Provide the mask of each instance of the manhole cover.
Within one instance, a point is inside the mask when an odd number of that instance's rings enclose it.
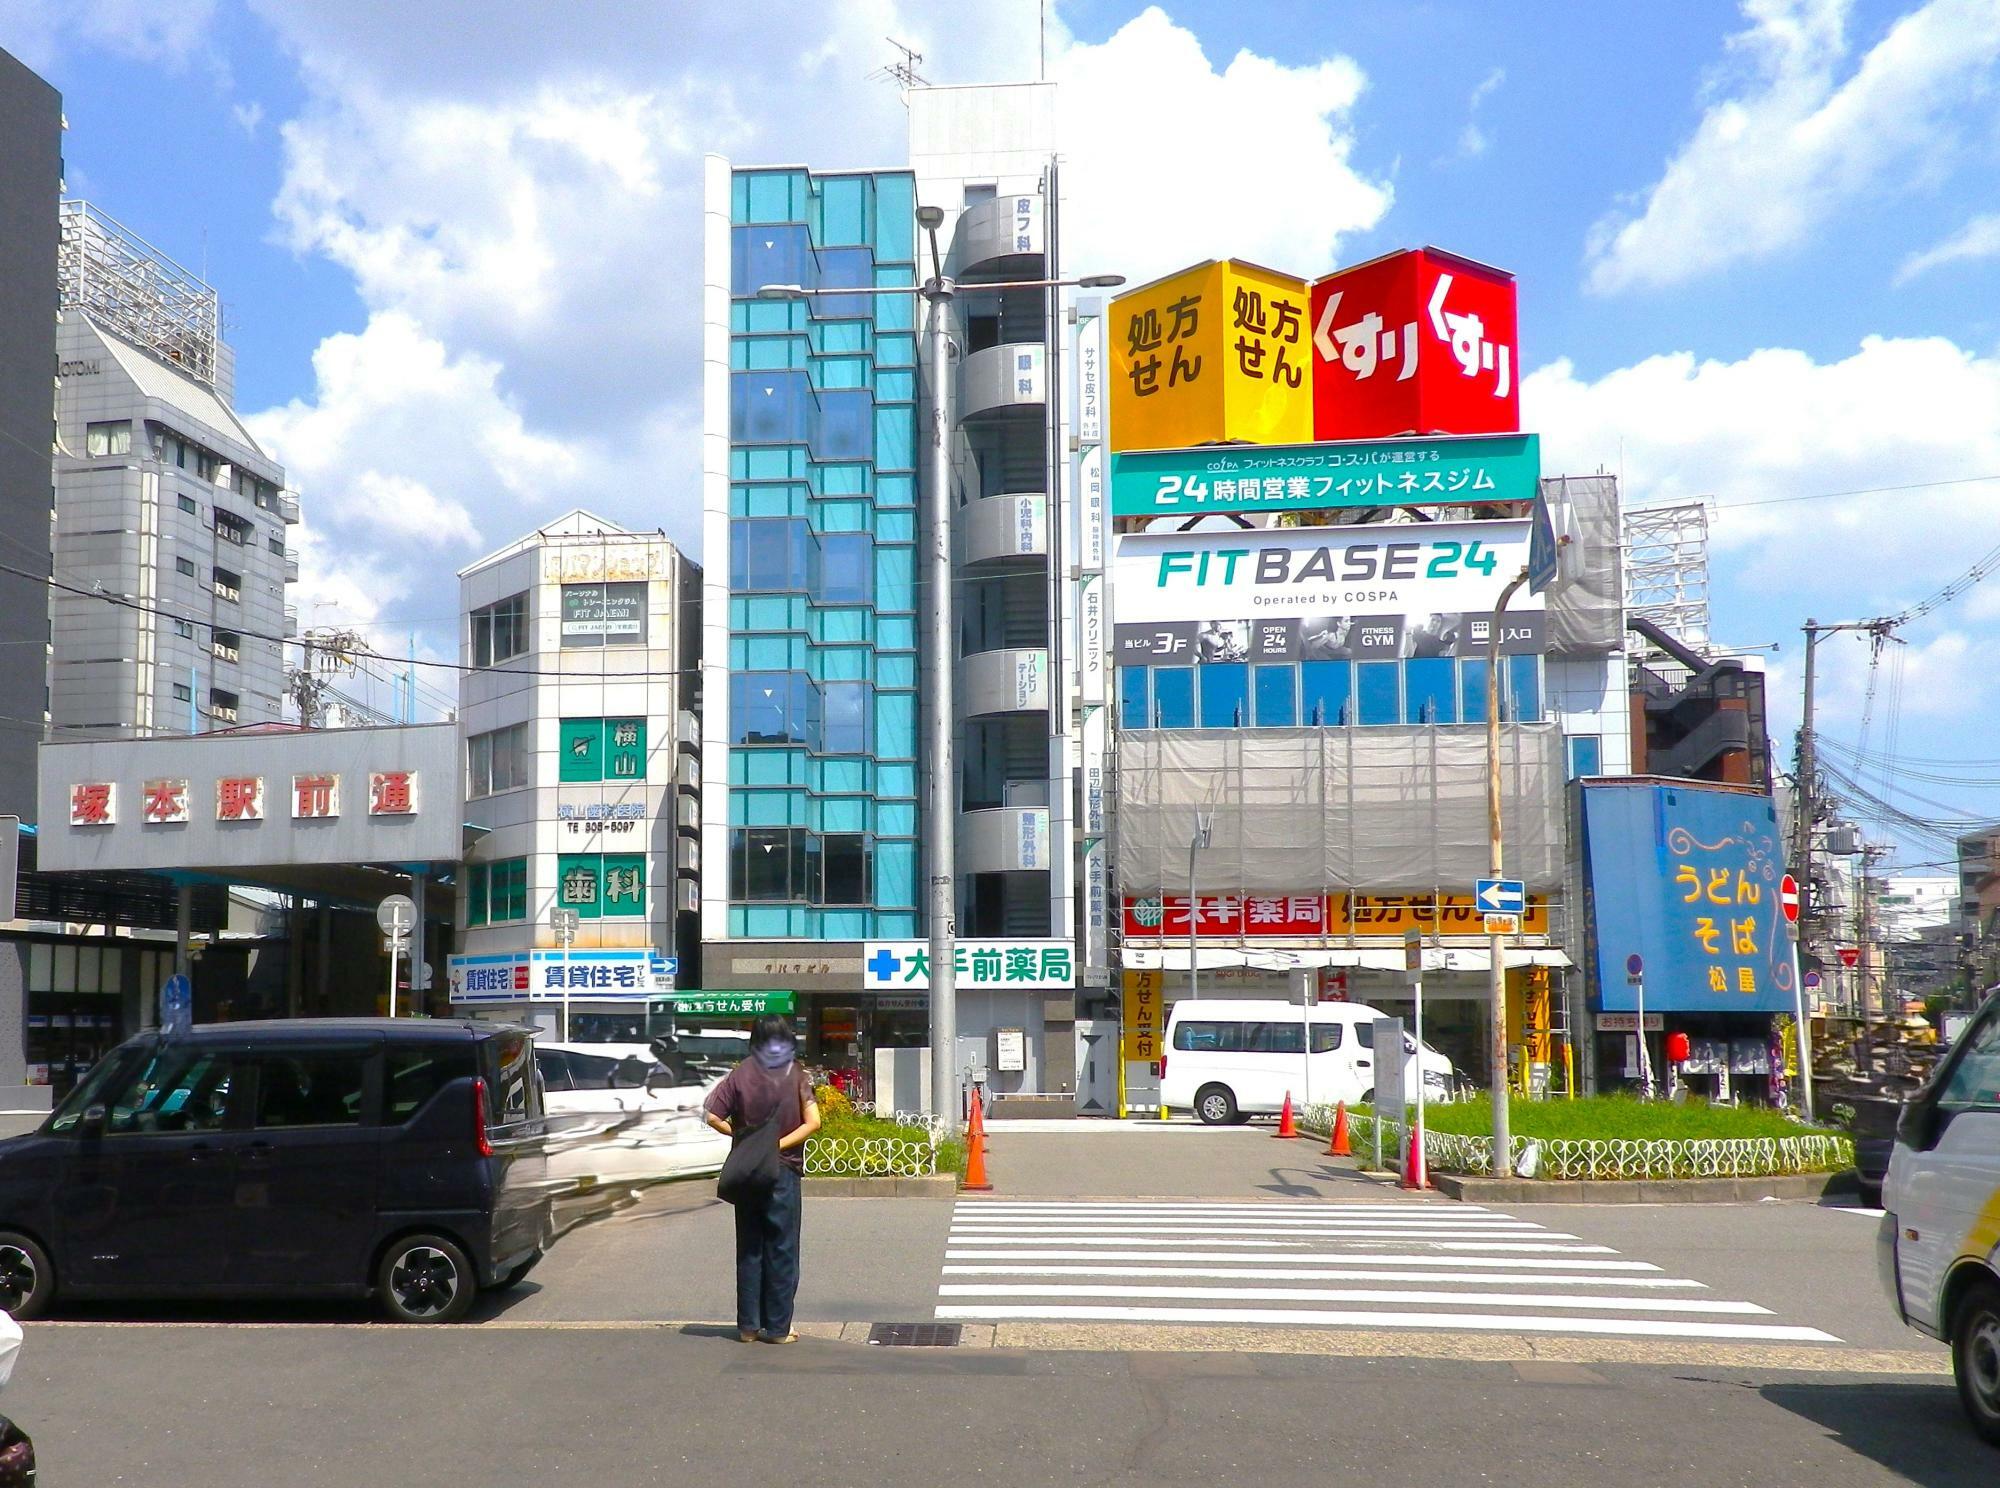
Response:
[[[962,1325],[931,1323],[877,1323],[871,1327],[868,1342],[874,1345],[904,1347],[954,1347],[960,1342]]]

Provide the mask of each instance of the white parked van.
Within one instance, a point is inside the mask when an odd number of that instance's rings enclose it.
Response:
[[[1937,1067],[1929,1083],[1904,1106],[1883,1192],[1885,1212],[1877,1242],[1883,1283],[1905,1323],[1950,1345],[1960,1399],[1975,1429],[1988,1441],[2000,1445],[2000,997],[1992,997]]]
[[[1251,1114],[1278,1113],[1288,1093],[1296,1106],[1310,1098],[1317,1103],[1373,1101],[1373,1023],[1382,1013],[1357,1003],[1322,1003],[1305,1011],[1291,1002],[1191,999],[1175,1003],[1170,1010],[1165,1056],[1162,1060],[1162,1105],[1169,1110],[1192,1110],[1207,1124],[1229,1123]],[[1452,1088],[1453,1068],[1447,1057],[1426,1045],[1421,1058],[1426,1100],[1443,1099]],[[1417,1099],[1417,1060],[1407,1058],[1405,1101]],[[1415,1041],[1404,1033],[1406,1056],[1416,1053]],[[1311,1055],[1306,1054],[1307,1026],[1311,1029]]]

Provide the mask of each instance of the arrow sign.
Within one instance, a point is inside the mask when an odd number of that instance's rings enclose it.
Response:
[[[1476,881],[1474,890],[1475,906],[1484,913],[1518,915],[1525,911],[1525,888],[1522,880],[1484,879]]]

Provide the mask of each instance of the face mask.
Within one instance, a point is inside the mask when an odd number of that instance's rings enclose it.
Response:
[[[769,1070],[780,1070],[792,1062],[795,1055],[795,1048],[790,1042],[779,1040],[771,1040],[756,1047],[754,1054],[761,1066]]]

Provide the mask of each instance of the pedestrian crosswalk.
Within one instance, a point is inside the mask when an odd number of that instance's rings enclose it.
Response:
[[[1820,1329],[1788,1325],[1757,1303],[1712,1297],[1706,1285],[1570,1233],[1485,1208],[1415,1200],[1351,1203],[1064,1200],[962,1200],[955,1206],[934,1313],[938,1320],[1087,1322],[1464,1331],[1754,1342],[1838,1343]]]

